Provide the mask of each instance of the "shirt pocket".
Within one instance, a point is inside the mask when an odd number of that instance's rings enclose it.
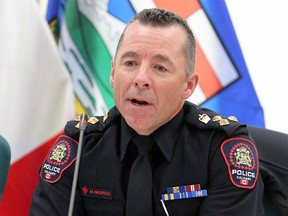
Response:
[[[164,204],[169,214],[169,216],[187,216],[198,215],[199,208],[201,203],[201,198],[199,199],[200,198],[194,199],[196,198],[190,198],[192,199],[188,199],[174,200],[164,201]]]
[[[85,198],[87,197],[83,198],[83,205],[85,210],[86,216],[124,216],[124,206],[122,202],[120,201],[110,200],[106,200],[94,198]]]

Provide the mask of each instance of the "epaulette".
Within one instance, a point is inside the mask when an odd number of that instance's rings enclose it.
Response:
[[[229,137],[234,136],[237,130],[237,134],[242,133],[246,133],[247,129],[246,130],[246,125],[238,122],[237,118],[234,116],[225,117],[211,110],[206,108],[202,108],[189,102],[185,102],[184,108],[185,116],[185,120],[190,124],[199,129],[203,130],[207,130],[212,129],[224,132],[228,138]],[[239,129],[243,129],[244,130],[239,130]]]
[[[96,133],[105,131],[107,127],[109,127],[119,116],[120,118],[120,114],[117,108],[115,106],[112,108],[102,116],[95,116],[89,117],[87,122],[87,126],[84,133],[86,135],[92,133]],[[67,122],[67,123],[64,130],[66,135],[76,140],[78,140],[79,135],[80,131],[79,128],[80,116],[76,116],[73,120]]]

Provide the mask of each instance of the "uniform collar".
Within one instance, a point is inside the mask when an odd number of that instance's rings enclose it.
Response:
[[[170,163],[172,159],[174,147],[178,138],[179,133],[181,125],[183,121],[184,113],[183,108],[174,118],[167,123],[162,126],[150,135],[157,145],[165,157]],[[122,161],[124,158],[126,154],[128,146],[129,143],[132,138],[138,134],[133,130],[133,129],[129,127],[124,119],[125,118],[121,118],[121,130],[120,151],[120,160]]]

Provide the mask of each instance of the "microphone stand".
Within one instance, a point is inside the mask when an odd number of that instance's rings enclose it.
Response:
[[[77,153],[76,163],[75,166],[73,180],[71,193],[69,207],[68,216],[72,216],[73,212],[75,196],[79,170],[80,160],[82,150],[82,146],[83,140],[84,132],[87,126],[87,115],[84,113],[83,112],[80,116],[79,129],[80,131],[78,148]]]

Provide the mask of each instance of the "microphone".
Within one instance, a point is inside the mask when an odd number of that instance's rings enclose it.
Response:
[[[81,155],[82,147],[84,132],[87,126],[87,122],[88,118],[87,114],[83,113],[80,116],[79,129],[80,131],[78,148],[77,153],[76,162],[74,172],[72,187],[71,192],[69,207],[68,216],[72,216],[73,212],[75,196],[79,170],[80,160]]]

